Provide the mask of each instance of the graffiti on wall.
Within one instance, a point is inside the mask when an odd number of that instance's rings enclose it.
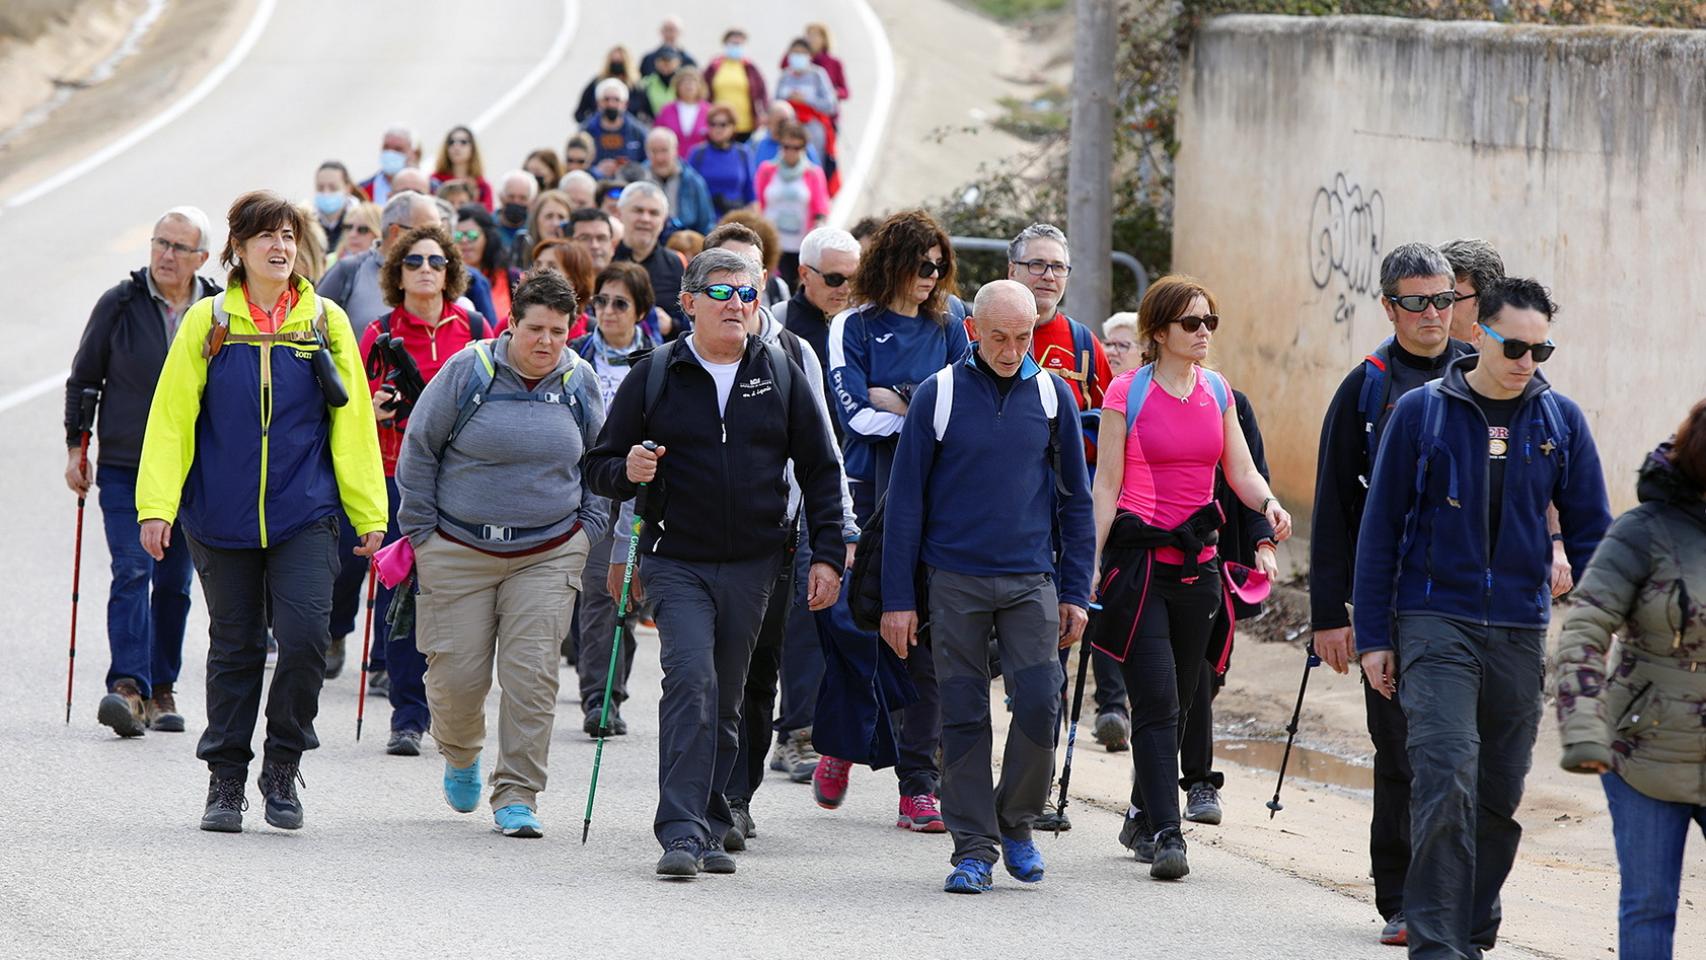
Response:
[[[1329,183],[1316,191],[1311,204],[1308,229],[1308,254],[1311,280],[1319,291],[1338,286],[1334,323],[1346,323],[1354,318],[1357,300],[1363,297],[1379,298],[1379,270],[1384,240],[1384,197],[1378,189],[1365,189],[1340,172]]]

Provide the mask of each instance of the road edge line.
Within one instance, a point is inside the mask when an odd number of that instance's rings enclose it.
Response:
[[[870,121],[862,135],[854,160],[843,171],[841,188],[832,206],[828,221],[830,225],[844,228],[852,218],[855,204],[860,200],[889,124],[895,89],[895,64],[893,50],[882,22],[868,0],[856,0],[854,5],[874,40],[876,68],[875,94]]]
[[[526,75],[468,125],[476,133],[480,133],[484,127],[494,122],[534,89],[565,57],[574,34],[578,29],[581,12],[580,0],[563,0],[563,16],[562,25],[550,48]]]

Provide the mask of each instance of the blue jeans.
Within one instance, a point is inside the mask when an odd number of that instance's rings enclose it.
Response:
[[[111,560],[112,578],[107,609],[107,624],[111,663],[106,679],[108,691],[121,678],[134,679],[144,699],[152,697],[154,684],[173,685],[180,672],[193,569],[187,541],[181,528],[175,526],[164,560],[156,563],[141,547],[135,501],[136,469],[99,464],[96,473],[99,504]]]
[[[1669,960],[1672,956],[1684,850],[1691,820],[1706,835],[1706,806],[1658,800],[1639,792],[1615,773],[1605,773],[1601,779],[1610,810],[1621,877],[1619,904],[1619,957],[1623,960]]]
[[[393,732],[411,731],[423,734],[431,724],[424,683],[426,659],[416,646],[414,631],[393,636],[385,619],[395,590],[380,583],[378,587],[374,612],[372,647],[369,657],[370,665],[377,661],[380,665],[369,669],[386,669],[390,680],[389,699],[392,709],[391,728]],[[399,538],[396,515],[400,497],[395,480],[387,476],[388,506],[388,525],[384,540],[387,545]]]

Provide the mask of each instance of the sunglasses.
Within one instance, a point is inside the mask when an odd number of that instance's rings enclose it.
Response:
[[[1180,325],[1183,330],[1188,333],[1194,333],[1205,326],[1211,333],[1217,330],[1220,320],[1217,314],[1209,314],[1200,317],[1196,316],[1184,316],[1171,321]]]
[[[737,286],[724,283],[710,285],[699,291],[714,301],[725,302],[738,295],[741,302],[751,304],[757,299],[759,292],[755,287],[748,285]]]
[[[600,294],[594,296],[591,301],[595,309],[601,311],[608,308],[618,312],[628,312],[634,305],[630,300],[620,297],[610,297]]]
[[[780,145],[780,149],[783,151],[801,151],[805,149],[805,144],[801,143],[785,143]]]
[[[1549,359],[1557,347],[1549,340],[1542,343],[1530,343],[1522,340],[1503,337],[1484,323],[1479,324],[1483,331],[1501,345],[1503,354],[1507,359],[1518,360],[1526,353],[1531,353],[1536,363],[1542,363]]]
[[[918,277],[926,279],[939,276],[945,276],[948,263],[944,260],[933,260],[925,259],[920,262],[918,269]]]
[[[435,255],[425,256],[417,254],[405,255],[401,260],[402,265],[408,270],[418,270],[427,265],[434,271],[445,271],[449,260],[441,255]]]
[[[197,247],[171,241],[162,237],[152,237],[152,244],[162,252],[170,251],[179,255],[189,255],[197,252]]]
[[[364,224],[356,224],[351,228],[354,233],[367,235],[373,233],[372,228]]]
[[[457,243],[472,242],[481,238],[482,234],[479,230],[468,230],[466,231],[455,231],[452,235],[453,241]]]
[[[1422,313],[1430,303],[1436,310],[1444,311],[1450,309],[1458,298],[1454,290],[1432,295],[1409,295],[1393,297],[1389,296],[1385,298],[1407,312],[1414,313]]]
[[[825,273],[815,267],[808,265],[803,265],[807,269],[818,274],[827,287],[838,288],[845,284],[850,278],[848,275],[840,273]]]
[[[452,138],[448,140],[448,144],[454,146],[472,146],[472,140],[465,138]]]

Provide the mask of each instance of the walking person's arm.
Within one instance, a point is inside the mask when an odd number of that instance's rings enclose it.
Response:
[[[121,308],[118,287],[114,287],[102,296],[92,311],[73,360],[66,384],[64,421],[68,459],[65,471],[66,482],[71,491],[81,496],[86,494],[92,483],[93,478],[82,458],[81,441],[81,423],[82,393],[84,389],[104,390],[106,382],[112,335]]]
[[[1061,421],[1059,438],[1061,483],[1066,492],[1054,498],[1060,547],[1055,570],[1060,618],[1060,645],[1064,648],[1076,643],[1082,636],[1087,620],[1092,576],[1091,563],[1095,553],[1095,517],[1088,470],[1081,434],[1071,413],[1075,408],[1072,391],[1063,380],[1055,378],[1053,385],[1057,391]]]
[[[580,424],[582,454],[579,463],[582,468],[580,480],[581,500],[578,519],[591,544],[597,544],[610,530],[612,507],[611,500],[592,491],[586,482],[584,467],[602,429],[605,419],[605,411],[596,373],[590,364],[582,363],[577,365],[574,377],[579,406],[583,412]]]
[[[1363,489],[1359,475],[1373,466],[1363,464],[1365,443],[1356,403],[1362,387],[1363,372],[1360,367],[1340,384],[1324,416],[1318,449],[1315,495],[1309,543],[1311,624],[1315,651],[1332,670],[1345,675],[1355,658],[1355,640],[1347,607],[1350,601],[1355,544],[1353,532],[1358,527]]]
[[[1240,504],[1245,532],[1259,569],[1273,580],[1278,577],[1275,543],[1279,542],[1274,529],[1266,514]],[[1271,481],[1271,474],[1265,456],[1265,443],[1248,397],[1240,393],[1234,393],[1235,405],[1241,430],[1257,470],[1265,480]]]
[[[815,349],[802,337],[799,341],[802,350],[803,372],[813,403],[818,409],[829,444],[837,465],[841,507],[841,526],[843,538],[846,544],[844,566],[851,566],[855,544],[860,534],[840,446],[835,440],[831,420],[834,415],[828,408],[822,364],[818,362]]]
[[[1556,653],[1550,658],[1548,692],[1556,703],[1562,749],[1561,767],[1576,773],[1604,773],[1612,767],[1611,732],[1605,699],[1608,677],[1606,660],[1614,635],[1634,616],[1638,597],[1652,575],[1653,538],[1647,525],[1653,519],[1633,512],[1622,515],[1612,526],[1590,562],[1562,628]]]
[[[845,430],[865,436],[877,438],[891,436],[899,431],[904,420],[904,414],[880,410],[872,402],[869,378],[868,336],[864,319],[857,309],[839,314],[832,323],[829,338],[829,361],[830,379],[838,404],[838,412]]]
[[[388,522],[388,497],[371,396],[357,339],[343,310],[335,303],[324,304],[332,356],[351,399],[341,407],[330,408],[329,442],[332,464],[344,511],[362,543],[353,551],[360,556],[370,556],[380,548]]]
[[[1563,541],[1575,578],[1580,579],[1611,523],[1611,517],[1603,470],[1595,442],[1579,406],[1565,397],[1558,397],[1563,416],[1570,421],[1570,447],[1567,453],[1568,482],[1561,476],[1554,488],[1552,502],[1557,508]]]
[[[1129,380],[1118,384],[1111,390],[1099,420],[1097,448],[1098,452],[1098,465],[1092,488],[1094,531],[1092,563],[1092,578],[1100,577],[1102,557],[1111,528],[1116,517],[1123,478],[1127,429],[1125,411],[1126,396],[1125,387]],[[1093,579],[1090,596],[1093,601],[1098,598],[1099,588]]]
[[[1358,538],[1353,585],[1354,629],[1357,655],[1371,687],[1390,700],[1395,695],[1396,665],[1391,634],[1394,617],[1394,592],[1403,528],[1414,501],[1415,476],[1419,454],[1417,439],[1425,391],[1415,390],[1401,400],[1387,422],[1374,468]]]
[[[177,516],[184,484],[196,455],[195,426],[201,410],[201,398],[207,382],[207,361],[202,356],[202,346],[212,323],[212,301],[187,310],[164,363],[151,402],[138,471],[136,502],[142,547],[155,561],[161,561],[171,543],[171,527]]]
[[[1256,465],[1238,420],[1235,404],[1229,404],[1223,415],[1224,445],[1221,466],[1228,483],[1244,505],[1263,514],[1274,528],[1275,540],[1282,541],[1289,538],[1291,531],[1291,517],[1275,498],[1266,478]]]
[[[842,574],[846,560],[846,546],[842,530],[842,495],[845,489],[841,464],[819,405],[812,401],[817,392],[801,369],[794,367],[789,404],[789,452],[807,526],[807,541],[812,560],[808,575],[808,607],[814,611],[826,609],[838,599]],[[815,361],[803,355],[809,365],[815,366]]]
[[[438,528],[438,479],[441,457],[456,418],[459,399],[478,359],[472,351],[465,351],[451,358],[427,384],[411,413],[394,473],[400,497],[397,513],[398,530],[418,547]]]
[[[933,421],[938,395],[934,376],[918,385],[896,448],[885,503],[881,592],[883,607],[880,629],[882,638],[899,658],[906,659],[916,642],[920,619],[915,577],[919,562],[924,524],[924,497],[937,450]]]

